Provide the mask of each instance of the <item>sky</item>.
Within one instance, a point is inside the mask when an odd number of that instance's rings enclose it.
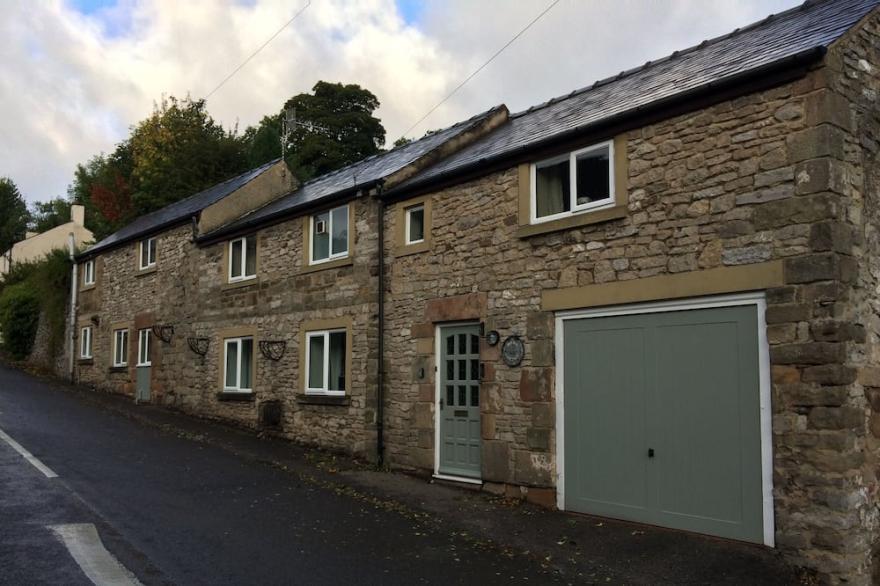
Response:
[[[149,115],[164,95],[204,97],[309,1],[304,0],[0,0],[0,175],[12,178],[30,203],[65,195],[77,165],[113,148],[128,135],[130,127]],[[313,0],[306,10],[208,100],[208,112],[226,127],[243,129],[278,111],[289,96],[309,91],[318,80],[359,84],[376,94],[382,104],[377,114],[386,128],[388,146],[552,2],[546,0]],[[799,4],[796,0],[562,0],[408,136],[421,136],[427,130],[441,128],[502,103],[515,112],[750,23]]]

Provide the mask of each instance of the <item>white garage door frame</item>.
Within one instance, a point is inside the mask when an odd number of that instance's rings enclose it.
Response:
[[[765,293],[757,292],[729,295],[702,297],[557,312],[555,318],[555,347],[556,369],[555,384],[557,488],[557,508],[565,511],[564,484],[565,465],[564,424],[564,321],[570,320],[664,312],[752,305],[756,306],[759,356],[759,366],[762,491],[763,515],[763,537],[764,545],[775,547],[775,526],[773,500],[772,461],[773,457],[772,436],[771,385],[769,353],[765,318],[766,306]]]

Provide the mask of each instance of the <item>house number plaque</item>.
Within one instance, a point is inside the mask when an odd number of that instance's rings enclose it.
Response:
[[[524,345],[521,339],[517,336],[510,336],[503,342],[501,352],[503,361],[508,366],[513,367],[521,365],[524,355]]]

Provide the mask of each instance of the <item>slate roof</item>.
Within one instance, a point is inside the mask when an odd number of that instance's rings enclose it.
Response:
[[[801,5],[720,37],[709,40],[661,59],[596,82],[592,85],[510,116],[509,122],[387,193],[391,194],[426,183],[443,175],[452,176],[467,169],[529,149],[568,132],[575,133],[612,118],[642,109],[655,102],[668,100],[702,87],[757,70],[814,50],[818,59],[820,49],[828,47],[877,5],[880,0],[811,0]]]
[[[200,239],[209,239],[253,225],[259,224],[271,218],[283,216],[297,209],[308,206],[321,199],[369,187],[426,155],[446,142],[475,126],[504,106],[499,106],[400,147],[368,157],[362,160],[304,183],[296,190],[210,233],[203,235]]]
[[[129,224],[100,241],[80,254],[79,257],[87,257],[93,254],[154,233],[165,228],[188,221],[190,217],[236,191],[269,169],[282,159],[279,158],[208,188],[191,196],[168,205],[158,210],[139,217]]]

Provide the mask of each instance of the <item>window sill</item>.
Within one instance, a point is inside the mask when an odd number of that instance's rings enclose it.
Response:
[[[412,244],[401,244],[395,252],[395,257],[400,257],[425,252],[431,249],[431,241],[427,239],[424,241]]]
[[[528,238],[534,236],[600,223],[623,218],[628,215],[628,207],[624,205],[617,205],[612,207],[591,211],[586,211],[563,218],[542,223],[521,225],[515,234],[519,238]]]
[[[234,290],[259,285],[260,280],[256,277],[253,278],[245,279],[237,281],[227,282],[222,285],[222,290]]]
[[[309,273],[323,270],[348,266],[353,265],[353,258],[350,256],[343,258],[334,260],[305,266],[300,269],[300,274]]]
[[[134,276],[140,277],[156,273],[157,269],[157,265],[153,265],[142,269],[138,269]]]
[[[108,370],[108,372],[113,373],[128,373],[128,365],[122,365],[120,366],[111,366]]]
[[[83,292],[92,290],[96,288],[96,283],[93,283],[88,285],[84,285],[80,287],[80,291]]]
[[[94,363],[94,359],[90,357],[88,358],[79,358],[78,360],[78,364],[81,365],[93,365]]]
[[[253,391],[245,392],[237,392],[221,391],[216,394],[217,399],[222,402],[253,402],[255,398]]]
[[[344,406],[350,405],[351,401],[349,395],[338,395],[340,396],[312,394],[298,393],[296,396],[297,403],[308,405]]]

